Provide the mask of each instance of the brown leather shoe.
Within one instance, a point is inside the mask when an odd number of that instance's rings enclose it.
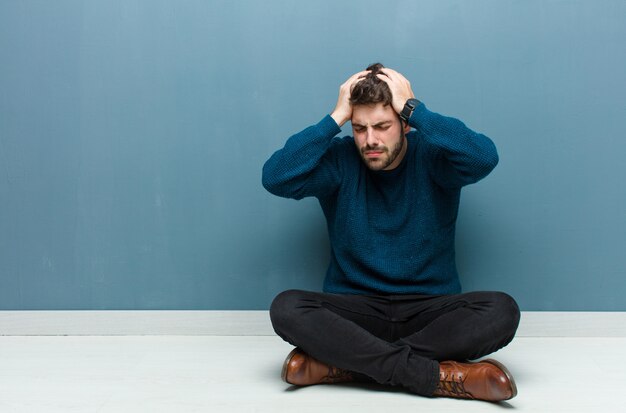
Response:
[[[468,399],[474,399],[497,402],[498,401],[508,400],[516,396],[517,390],[514,380],[510,373],[505,366],[494,360],[489,359],[474,363],[464,363],[452,361],[445,361],[440,363],[440,381],[434,396],[450,397]]]
[[[351,372],[327,365],[310,356],[299,348],[295,348],[288,355],[284,363],[281,375],[282,380],[290,384],[302,386],[326,383],[336,383],[354,381]]]

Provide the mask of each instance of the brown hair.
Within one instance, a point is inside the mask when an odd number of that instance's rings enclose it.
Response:
[[[380,69],[385,67],[380,63],[375,63],[366,68],[371,72],[366,75],[364,79],[356,83],[351,91],[350,102],[353,105],[365,105],[381,103],[385,106],[390,105],[392,101],[392,94],[387,84],[376,76],[379,72]]]

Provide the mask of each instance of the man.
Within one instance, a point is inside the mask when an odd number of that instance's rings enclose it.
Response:
[[[340,88],[338,101],[333,112],[318,123],[289,138],[284,147],[272,155],[263,168],[263,186],[274,195],[297,199],[309,196],[317,196],[326,218],[331,245],[331,257],[324,284],[324,293],[291,290],[279,294],[272,303],[270,314],[275,333],[297,347],[287,356],[282,373],[283,380],[295,385],[367,380],[403,387],[416,394],[499,401],[513,398],[517,392],[512,376],[503,365],[494,360],[472,363],[468,362],[500,349],[512,341],[519,322],[519,307],[509,295],[497,292],[474,292],[461,294],[455,262],[454,235],[461,188],[485,177],[497,164],[498,156],[493,142],[485,136],[471,131],[461,121],[431,112],[415,97],[409,81],[397,71],[375,64],[349,78]],[[349,119],[354,137],[334,138]]]

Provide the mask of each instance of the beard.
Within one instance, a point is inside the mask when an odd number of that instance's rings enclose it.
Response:
[[[368,168],[375,171],[383,170],[391,165],[397,158],[402,151],[404,146],[405,138],[404,133],[402,133],[401,138],[391,150],[385,146],[377,146],[373,147],[368,145],[360,149],[360,154],[363,161]],[[379,158],[373,159],[366,158],[366,151],[381,151],[383,152]]]

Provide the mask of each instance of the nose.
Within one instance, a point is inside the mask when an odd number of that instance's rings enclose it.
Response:
[[[367,145],[371,147],[375,147],[378,146],[379,142],[377,137],[372,128],[368,128],[367,130],[366,141]]]

